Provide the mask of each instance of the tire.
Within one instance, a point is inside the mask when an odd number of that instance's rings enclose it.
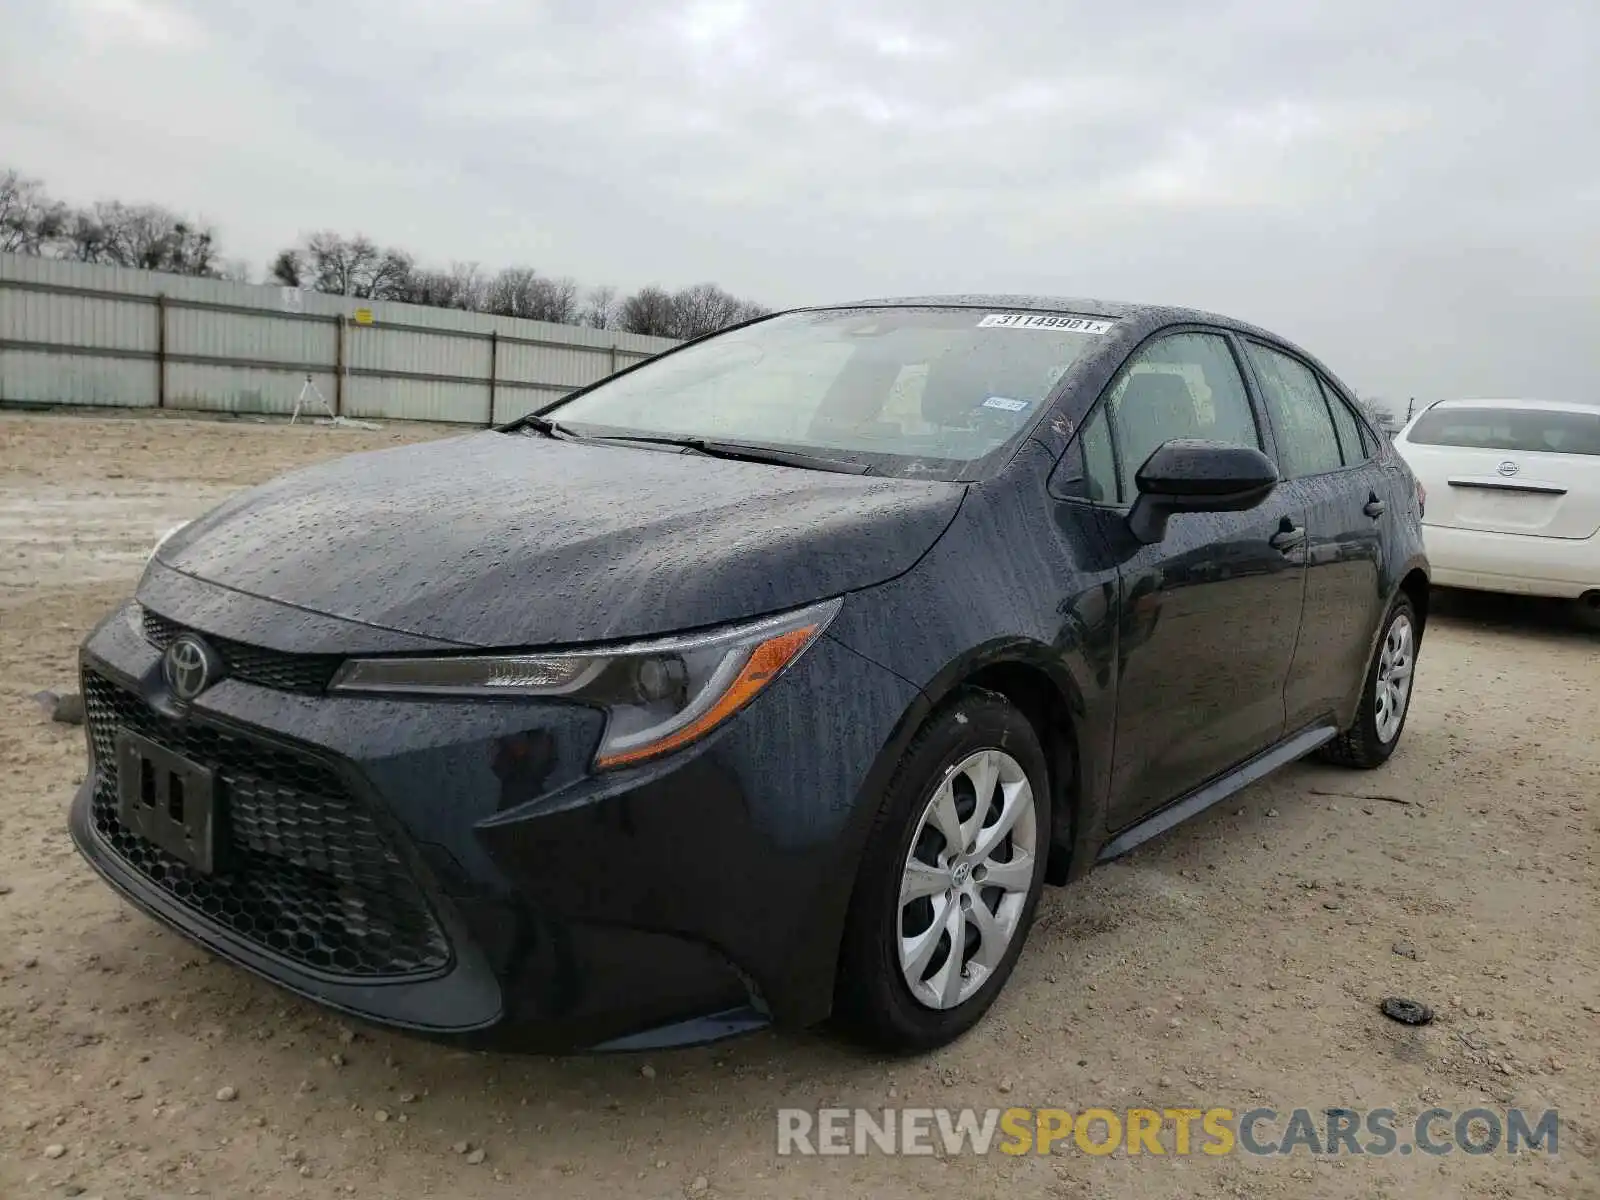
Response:
[[[1573,622],[1577,629],[1590,632],[1600,632],[1600,604],[1586,597],[1575,602],[1573,609]]]
[[[845,924],[835,996],[835,1018],[845,1030],[874,1049],[899,1054],[921,1053],[946,1045],[975,1026],[1003,988],[1025,943],[1044,883],[1051,826],[1049,775],[1043,750],[1030,723],[1014,706],[995,693],[969,688],[934,715],[907,748],[887,788],[864,850]],[[984,821],[976,819],[977,791],[990,764],[996,770]],[[939,802],[948,793],[961,840],[976,839],[952,857],[952,840],[939,830],[951,827],[951,811]],[[958,970],[952,962],[953,931],[959,931],[966,946]],[[901,907],[902,885],[909,878],[919,894]],[[1004,813],[1010,832],[996,839]]]
[[[1414,671],[1421,638],[1420,628],[1413,602],[1402,592],[1392,606],[1385,620],[1384,627],[1366,677],[1358,710],[1353,724],[1319,751],[1318,757],[1331,764],[1358,769],[1375,769],[1388,760],[1398,745],[1409,715],[1409,706],[1414,690]],[[1379,704],[1380,683],[1388,677],[1393,641],[1402,627],[1408,632],[1409,662],[1412,673],[1407,676],[1397,725]]]

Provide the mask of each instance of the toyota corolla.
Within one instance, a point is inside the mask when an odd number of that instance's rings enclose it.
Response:
[[[514,1048],[625,1049],[681,1044],[830,1017],[879,1047],[909,1052],[943,1045],[975,1024],[1007,983],[1045,886],[1064,884],[1304,754],[1363,769],[1384,763],[1401,740],[1429,604],[1417,482],[1326,366],[1268,331],[1192,310],[1043,298],[960,297],[870,302],[786,312],[675,349],[502,428],[320,464],[245,492],[163,540],[130,600],[93,630],[81,654],[91,768],[71,810],[75,844],[111,885],[150,915],[242,967],[345,1013],[433,1037]]]

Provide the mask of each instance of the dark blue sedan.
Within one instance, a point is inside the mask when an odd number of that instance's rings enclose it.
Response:
[[[153,917],[271,981],[347,1013],[432,1037],[526,1049],[624,1049],[695,1043],[775,1023],[804,1026],[830,1016],[877,1047],[912,1052],[944,1044],[976,1024],[1013,971],[1041,896],[1304,754],[1375,768],[1401,739],[1429,602],[1417,482],[1326,366],[1268,331],[1191,310],[1036,297],[962,297],[867,302],[781,313],[674,349],[501,429],[328,462],[245,492],[163,541],[131,601],[98,625],[81,652],[92,766],[71,810],[76,845],[112,886]]]

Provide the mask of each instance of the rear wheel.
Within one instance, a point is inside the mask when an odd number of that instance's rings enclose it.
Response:
[[[1391,609],[1373,661],[1370,666],[1356,717],[1351,726],[1322,749],[1320,757],[1337,765],[1369,769],[1386,762],[1399,742],[1409,711],[1420,634],[1415,610],[1410,598],[1402,592]]]
[[[1029,721],[1001,696],[972,690],[934,717],[908,748],[886,792],[861,862],[841,951],[835,1014],[853,1033],[880,1049],[908,1054],[937,1048],[959,1037],[982,1017],[1008,979],[1029,931],[1043,884],[1050,829],[1048,775],[1044,755]]]

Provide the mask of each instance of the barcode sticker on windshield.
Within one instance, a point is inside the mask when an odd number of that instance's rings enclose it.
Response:
[[[997,396],[991,396],[983,402],[983,407],[1010,412],[1021,412],[1030,407],[1031,402],[1029,401]]]
[[[1033,313],[990,313],[979,320],[978,328],[1016,328],[1045,330],[1091,334],[1104,334],[1110,330],[1114,322],[1109,320]]]

